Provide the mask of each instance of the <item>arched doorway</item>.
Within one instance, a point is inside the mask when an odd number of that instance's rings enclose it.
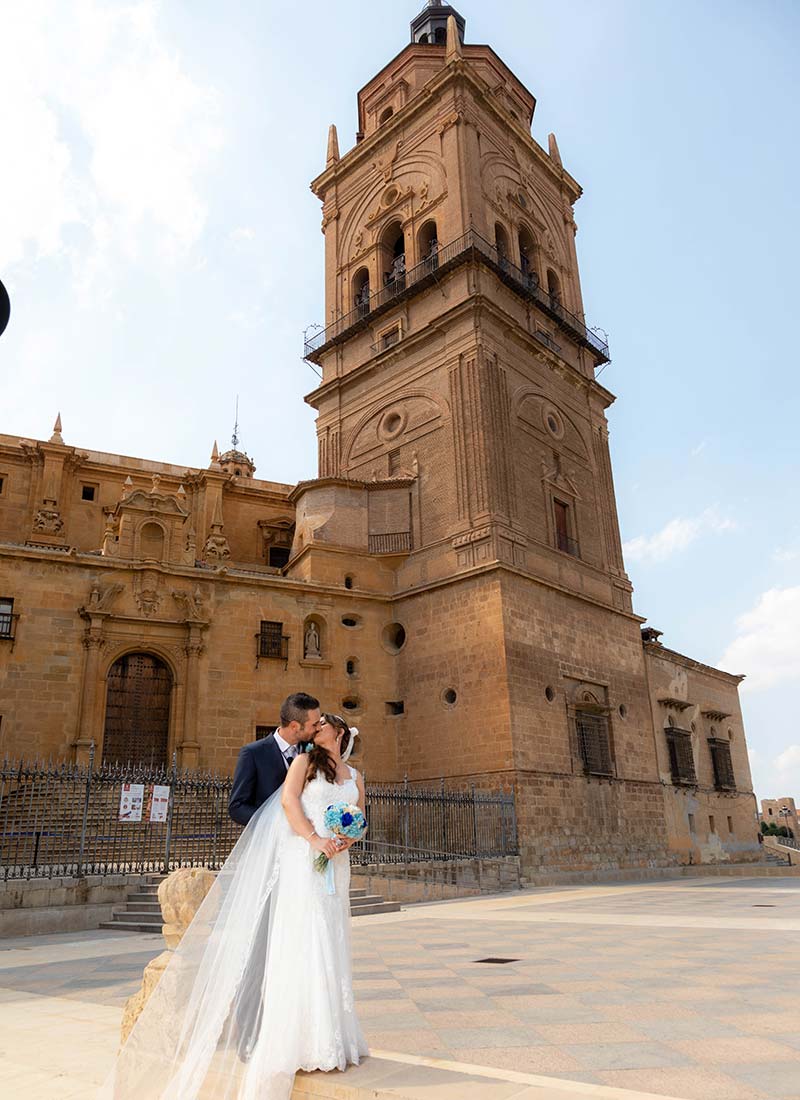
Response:
[[[167,666],[156,656],[146,653],[131,653],[119,658],[109,670],[103,748],[103,761],[108,762],[134,763],[144,765],[165,765],[167,761],[172,676]]]

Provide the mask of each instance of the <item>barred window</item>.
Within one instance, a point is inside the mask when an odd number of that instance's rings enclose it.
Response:
[[[260,740],[264,739],[275,732],[278,726],[274,725],[257,725],[255,728],[255,739]]]
[[[14,602],[13,598],[4,598],[0,597],[0,637],[8,638],[12,637],[14,620],[13,612]]]
[[[716,789],[735,790],[736,786],[731,759],[729,742],[716,738],[709,738],[708,742],[711,754],[714,777],[714,785]]]
[[[608,719],[603,715],[578,710],[576,714],[576,726],[579,749],[585,772],[594,775],[611,776],[613,772],[611,755]]]
[[[258,640],[259,644],[258,656],[266,658],[281,658],[285,657],[284,649],[283,626],[282,622],[266,621],[261,621]]]
[[[697,781],[696,776],[690,731],[671,727],[665,730],[672,780],[674,784],[695,785]]]

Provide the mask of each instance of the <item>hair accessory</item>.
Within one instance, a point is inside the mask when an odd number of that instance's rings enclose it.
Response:
[[[349,758],[353,750],[356,736],[359,736],[359,731],[357,727],[349,727],[350,739],[346,749],[341,758],[343,762],[346,762]]]
[[[313,741],[310,741],[305,744],[303,751],[306,753],[310,753],[314,745]]]

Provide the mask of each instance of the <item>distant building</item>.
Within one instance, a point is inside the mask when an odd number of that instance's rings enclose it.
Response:
[[[761,801],[761,820],[767,824],[774,824],[778,826],[785,826],[791,830],[791,835],[796,838],[800,835],[800,828],[798,824],[797,810],[794,799],[786,797],[773,800],[765,799]]]
[[[343,156],[331,127],[325,171],[311,184],[322,205],[328,326],[306,344],[305,354],[322,375],[308,402],[318,411],[319,477],[295,486],[257,479],[252,461],[237,446],[197,469],[79,449],[63,441],[60,419],[47,443],[0,436],[0,752],[87,759],[92,745],[103,759],[165,760],[231,771],[240,745],[276,726],[281,698],[304,687],[363,727],[361,763],[371,779],[514,787],[524,866],[584,869],[757,859],[756,814],[738,694],[739,678],[667,649],[632,609],[632,588],[624,567],[609,453],[606,411],[615,398],[594,376],[609,354],[605,337],[585,326],[572,211],[582,189],[564,167],[554,136],[544,150],[529,134],[536,100],[489,46],[464,44],[464,20],[447,5],[429,4],[412,23],[412,41],[359,92],[357,144]]]

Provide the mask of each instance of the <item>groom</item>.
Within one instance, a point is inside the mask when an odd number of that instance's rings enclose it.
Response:
[[[229,801],[229,815],[237,824],[246,825],[260,807],[284,782],[289,766],[303,744],[311,740],[319,729],[321,716],[319,700],[308,694],[302,692],[289,695],[280,708],[280,727],[264,739],[246,745],[241,749],[235,771]]]

